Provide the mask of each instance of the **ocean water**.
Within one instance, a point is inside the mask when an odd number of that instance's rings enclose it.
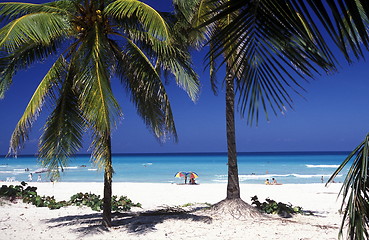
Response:
[[[196,172],[200,177],[196,179],[198,183],[227,183],[227,157],[226,153],[200,153],[187,154],[121,154],[113,156],[113,165],[115,173],[112,181],[120,182],[181,183],[184,179],[174,177],[175,173],[179,171],[191,171]],[[349,154],[345,152],[295,152],[291,153],[239,153],[238,158],[239,178],[241,183],[259,184],[274,177],[279,183],[320,183],[323,175],[324,182],[328,179],[338,166],[346,157]],[[33,177],[32,181],[37,181],[39,174],[42,181],[50,181],[46,172],[42,173],[37,173],[41,166],[35,156],[18,156],[18,158],[10,158],[0,157],[0,180],[3,181],[14,179],[17,181],[28,181],[28,177],[29,173],[33,173]],[[99,170],[90,160],[89,156],[85,155],[80,155],[70,159],[69,165],[61,175],[60,181],[71,182],[103,182],[103,172]],[[344,169],[335,180],[337,182],[342,182],[349,169]],[[25,171],[28,167],[29,171]]]

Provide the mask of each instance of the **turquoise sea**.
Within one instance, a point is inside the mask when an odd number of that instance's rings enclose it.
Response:
[[[196,172],[199,176],[197,183],[227,183],[227,153],[179,153],[177,154],[117,154],[113,156],[113,165],[115,172],[113,177],[113,181],[118,182],[145,182],[158,183],[181,182],[184,180],[173,177],[177,171],[191,171]],[[258,184],[263,183],[265,179],[275,177],[279,183],[320,183],[322,175],[325,182],[349,153],[345,152],[292,152],[280,153],[239,153],[238,158],[240,183],[245,183]],[[17,181],[28,181],[29,172],[33,173],[33,181],[37,181],[38,175],[41,175],[42,181],[49,181],[46,173],[34,173],[41,168],[35,156],[18,156],[18,158],[5,158],[0,156],[0,180],[5,181],[8,177]],[[88,155],[79,155],[71,159],[69,165],[62,174],[60,181],[71,182],[103,182],[103,172],[98,170],[97,167],[92,164]],[[347,172],[347,168],[334,180],[337,182],[342,182]],[[25,171],[28,167],[29,171]]]

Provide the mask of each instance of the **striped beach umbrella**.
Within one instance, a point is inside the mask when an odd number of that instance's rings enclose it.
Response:
[[[181,171],[179,173],[178,171],[175,175],[175,177],[179,178],[182,177],[186,177],[187,173],[188,172]]]
[[[189,179],[194,178],[198,178],[199,177],[197,173],[193,172],[188,172],[187,175],[187,177],[191,178]]]

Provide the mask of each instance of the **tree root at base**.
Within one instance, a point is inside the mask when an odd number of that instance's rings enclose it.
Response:
[[[209,210],[206,212],[212,215],[210,216],[223,218],[225,217],[229,217],[242,220],[259,218],[266,218],[266,216],[260,212],[255,208],[249,204],[245,202],[240,198],[236,198],[238,199],[225,199],[211,206]]]

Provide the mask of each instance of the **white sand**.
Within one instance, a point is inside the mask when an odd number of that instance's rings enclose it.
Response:
[[[203,211],[176,215],[146,215],[142,216],[123,214],[115,217],[113,222],[115,226],[109,230],[105,230],[100,225],[101,213],[95,212],[88,208],[72,207],[63,208],[58,210],[50,210],[46,208],[39,208],[21,203],[15,204],[5,204],[1,205],[0,224],[0,239],[160,239],[187,239],[191,238],[204,239],[337,239],[341,218],[338,212],[341,202],[337,198],[341,184],[332,184],[327,188],[322,184],[297,184],[273,185],[241,184],[241,198],[251,204],[251,197],[257,195],[262,202],[268,197],[275,200],[303,207],[303,209],[313,211],[316,216],[308,216],[296,215],[292,218],[287,219],[276,216],[270,218],[241,220],[212,216]],[[187,203],[215,203],[225,198],[226,194],[226,184],[220,184],[182,185],[149,183],[113,183],[113,195],[126,195],[135,202],[140,202],[143,207],[142,211],[157,209],[163,206],[180,206]],[[68,200],[70,196],[78,192],[91,192],[102,195],[103,183],[73,183],[61,182],[59,183],[32,183],[38,190],[39,195],[55,196],[57,200]]]

